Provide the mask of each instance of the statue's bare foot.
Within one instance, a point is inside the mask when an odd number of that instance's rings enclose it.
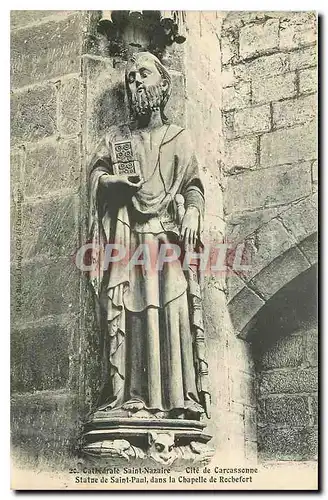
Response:
[[[137,410],[139,411],[134,412],[133,416],[136,418],[142,418],[151,419],[153,418],[153,414],[148,411],[149,410],[143,409],[141,410]]]
[[[159,419],[164,419],[169,418],[169,412],[165,411],[158,411],[155,413],[155,417]]]
[[[122,408],[127,411],[134,412],[141,410],[144,408],[144,404],[142,401],[136,400],[126,401],[122,406]]]

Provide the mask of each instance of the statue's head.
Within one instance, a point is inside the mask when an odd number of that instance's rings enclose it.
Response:
[[[171,94],[171,78],[167,70],[155,56],[148,52],[141,52],[134,55],[128,63],[125,76],[126,87],[131,113],[135,118],[142,116],[150,115],[154,110],[160,110],[160,112],[163,123],[167,123],[167,119],[164,113],[164,109]]]

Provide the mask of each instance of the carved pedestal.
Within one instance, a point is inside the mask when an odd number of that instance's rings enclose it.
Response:
[[[213,451],[207,444],[212,437],[204,432],[205,424],[199,421],[192,420],[155,418],[150,414],[139,417],[133,415],[129,417],[111,417],[103,411],[97,411],[85,426],[84,441],[82,451],[85,457],[95,462],[117,459],[120,461],[147,460],[164,465],[170,465],[175,462],[207,463],[213,455]]]

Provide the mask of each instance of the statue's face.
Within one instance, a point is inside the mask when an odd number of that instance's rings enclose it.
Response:
[[[155,86],[159,85],[162,81],[161,76],[154,63],[154,61],[144,58],[136,62],[130,69],[128,73],[128,83],[131,93],[131,94],[140,93],[151,86]]]
[[[136,115],[145,115],[159,109],[168,86],[167,81],[163,79],[153,59],[146,57],[141,57],[134,62],[127,72],[127,82],[131,95],[131,105]]]

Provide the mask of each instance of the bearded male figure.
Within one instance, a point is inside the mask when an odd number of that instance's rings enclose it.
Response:
[[[96,410],[102,410],[109,416],[136,416],[150,414],[155,418],[178,418],[199,420],[204,411],[209,397],[207,385],[207,365],[203,348],[204,333],[202,321],[200,291],[197,266],[184,270],[180,259],[165,263],[158,269],[144,265],[133,265],[113,259],[105,270],[96,250],[111,242],[125,249],[129,257],[141,246],[158,256],[162,245],[178,245],[185,253],[186,247],[197,252],[201,246],[201,231],[204,208],[204,191],[197,162],[188,133],[181,127],[169,123],[163,111],[171,93],[171,78],[166,69],[154,55],[141,51],[128,62],[125,80],[131,115],[131,124],[112,126],[100,143],[92,161],[90,177],[90,214],[89,237],[94,247],[93,257],[97,270],[90,273],[90,279],[96,300],[101,334],[102,364],[102,388]],[[178,197],[184,201],[184,207],[177,206]],[[123,166],[126,170],[126,175],[120,175],[119,169]]]

